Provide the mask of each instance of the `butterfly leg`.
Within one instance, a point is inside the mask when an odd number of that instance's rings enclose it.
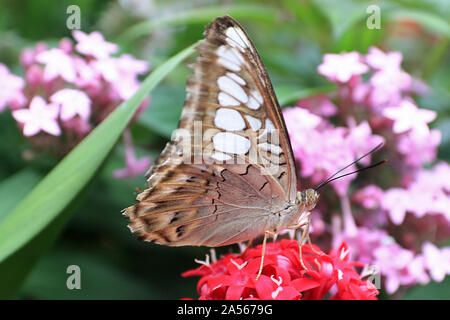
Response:
[[[305,238],[309,238],[309,228],[310,222],[308,219],[308,221],[304,223],[304,227],[299,243],[299,256],[300,262],[304,269],[307,270],[309,270],[308,269],[304,263],[302,257],[302,246],[304,242]]]
[[[249,240],[248,240],[247,244],[244,244],[244,242],[242,242],[238,244],[240,249],[241,255],[244,255],[247,251],[252,245],[254,238],[253,238]]]
[[[304,263],[302,257],[302,245],[304,242],[305,238],[307,239],[309,244],[311,244],[311,242],[309,236],[310,216],[310,212],[306,212],[305,218],[308,220],[304,221],[306,219],[301,219],[301,220],[298,224],[291,226],[287,227],[290,229],[296,229],[303,228],[303,229],[300,240],[299,241],[299,256],[300,262],[302,266],[305,270],[309,270],[308,269]]]
[[[275,233],[270,231],[265,231],[263,242],[262,250],[260,267],[257,275],[256,280],[257,281],[262,273],[263,267],[264,258],[265,254],[266,244],[268,236],[274,236]]]

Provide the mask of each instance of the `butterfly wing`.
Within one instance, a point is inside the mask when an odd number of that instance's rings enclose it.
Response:
[[[126,209],[125,213],[131,220],[130,229],[138,233],[141,239],[167,245],[195,245],[218,246],[248,240],[277,226],[272,216],[296,200],[296,173],[291,148],[280,109],[267,73],[255,48],[240,25],[229,16],[216,18],[207,28],[204,40],[196,48],[200,55],[194,66],[194,75],[188,79],[187,96],[176,135],[168,144],[148,174],[149,188],[137,196],[139,203]]]

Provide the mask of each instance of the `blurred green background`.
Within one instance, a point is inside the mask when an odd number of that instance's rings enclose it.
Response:
[[[102,1],[0,0],[0,61],[8,65],[12,72],[22,75],[18,59],[21,50],[41,40],[55,46],[62,37],[70,37],[71,32],[66,27],[66,8],[73,3],[81,8],[81,29],[86,32],[100,30],[108,41],[119,43],[121,51],[149,61],[153,68],[202,37],[204,26],[216,16],[230,14],[244,25],[256,46],[267,68],[279,98],[287,104],[299,97],[315,90],[325,90],[331,85],[315,71],[324,53],[356,50],[365,53],[372,44],[387,50],[400,50],[404,55],[403,68],[409,73],[426,81],[432,88],[431,93],[417,101],[420,107],[436,110],[439,116],[432,126],[442,130],[443,140],[439,150],[439,157],[448,161],[450,157],[449,77],[450,67],[448,44],[450,33],[449,21],[450,9],[448,1],[428,0],[369,1],[329,0],[235,1]],[[90,183],[59,218],[16,255],[14,262],[0,264],[0,297],[36,299],[175,299],[196,296],[196,278],[181,278],[180,273],[197,266],[193,259],[203,259],[210,249],[192,247],[170,248],[136,241],[126,226],[127,222],[119,212],[134,202],[136,187],[144,187],[144,178],[117,180],[112,177],[112,170],[123,167],[123,145],[119,142]],[[11,119],[10,113],[5,112],[0,115],[0,221],[58,161],[45,155],[26,162],[22,156],[29,146]],[[141,116],[132,129],[139,155],[157,156],[175,128],[184,101],[186,78],[191,72],[186,66],[193,61],[192,57],[175,69],[151,94],[151,106]],[[401,293],[397,298],[436,298],[448,295],[450,285],[448,279],[445,284],[414,287]],[[82,290],[68,290],[66,286],[66,268],[70,265],[81,266]],[[381,28],[371,30],[366,27],[367,7],[374,4],[381,8]],[[2,291],[2,281],[17,273],[21,275],[14,280],[16,293]],[[236,247],[219,248],[219,253],[238,249]]]

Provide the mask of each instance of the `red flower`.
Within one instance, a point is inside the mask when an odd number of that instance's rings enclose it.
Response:
[[[274,243],[267,243],[262,274],[257,281],[256,277],[260,267],[262,249],[260,245],[254,248],[250,248],[240,255],[228,254],[221,257],[217,262],[210,264],[204,264],[195,269],[184,272],[181,276],[201,276],[196,288],[201,299],[223,299],[227,300],[242,299],[257,299],[268,300],[272,299],[287,300],[310,299],[322,299],[326,298],[339,300],[350,299],[360,300],[369,299],[375,299],[379,292],[371,282],[362,280],[354,267],[362,267],[361,263],[348,261],[348,249],[345,243],[328,254],[323,253],[317,246],[302,245],[302,263],[299,258],[298,241],[284,239]]]

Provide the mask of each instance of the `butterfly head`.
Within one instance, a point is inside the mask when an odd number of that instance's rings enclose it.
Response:
[[[320,195],[313,189],[307,189],[307,190],[300,192],[297,193],[297,202],[301,205],[303,205],[306,211],[311,211],[316,205],[318,201]]]

